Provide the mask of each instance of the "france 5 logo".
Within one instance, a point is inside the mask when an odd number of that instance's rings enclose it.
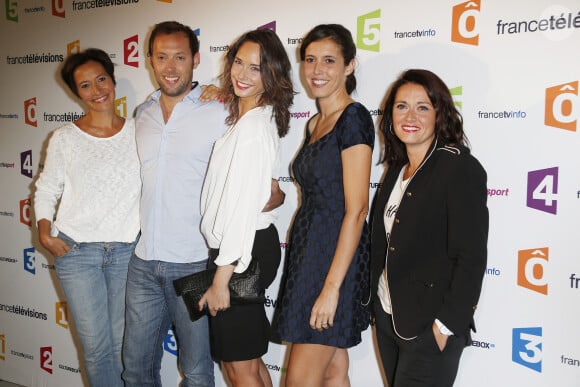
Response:
[[[526,206],[544,212],[556,215],[557,211],[557,201],[556,197],[558,192],[558,166],[545,169],[537,170],[528,172],[527,187],[527,199]]]
[[[380,51],[380,26],[381,10],[378,9],[369,13],[362,15],[357,18],[357,30],[356,47],[363,50],[378,52]]]
[[[580,114],[579,107],[578,91],[579,81],[575,81],[546,88],[545,107],[545,117],[544,121],[545,125],[561,129],[572,131],[576,131],[577,127],[577,120]]]
[[[477,46],[479,42],[479,33],[477,20],[479,16],[481,4],[481,0],[470,0],[453,6],[452,11],[451,41],[459,43]]]
[[[512,361],[516,363],[538,372],[542,372],[542,327],[528,327],[526,328],[514,328],[512,334]]]

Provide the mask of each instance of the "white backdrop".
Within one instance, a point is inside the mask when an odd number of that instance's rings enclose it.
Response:
[[[277,31],[294,63],[295,99],[290,133],[282,142],[282,159],[287,166],[301,143],[307,118],[316,112],[313,102],[302,89],[296,55],[301,37],[317,23],[341,23],[351,30],[358,46],[357,91],[353,96],[365,105],[377,120],[381,117],[380,105],[388,86],[404,68],[425,68],[434,71],[447,83],[464,118],[473,152],[488,171],[490,226],[488,265],[476,318],[477,329],[473,346],[465,350],[456,384],[460,387],[496,386],[565,387],[580,386],[580,313],[578,300],[580,293],[580,193],[579,152],[580,0],[513,0],[452,0],[362,1],[308,0],[279,1],[111,0],[72,1],[62,0],[4,0],[0,24],[0,76],[2,91],[0,113],[0,378],[28,386],[82,386],[82,372],[64,300],[55,276],[52,259],[39,244],[31,220],[30,198],[34,179],[42,165],[47,138],[52,130],[82,114],[82,107],[63,89],[57,76],[57,68],[68,53],[94,46],[107,51],[116,63],[118,110],[128,116],[155,88],[147,61],[145,44],[152,25],[163,20],[177,20],[191,26],[201,38],[201,64],[193,78],[206,82],[217,75],[225,48],[243,31],[266,25]],[[376,358],[371,330],[365,331],[362,344],[351,350],[351,382],[354,387],[383,385]],[[286,170],[278,177],[287,197],[276,226],[284,237],[296,207],[296,188]],[[171,330],[165,343],[162,373],[165,386],[176,386],[180,379],[176,366],[176,344]],[[264,358],[277,385],[285,372],[285,347],[273,344]],[[384,169],[378,164],[373,170],[369,193],[373,197]],[[277,295],[277,281],[269,291],[266,305],[271,317]],[[217,385],[226,385],[216,367]],[[373,160],[379,160],[380,147],[377,142]]]

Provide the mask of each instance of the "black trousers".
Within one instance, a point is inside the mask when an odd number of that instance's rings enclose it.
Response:
[[[451,387],[455,380],[461,355],[466,342],[464,338],[453,335],[449,337],[445,348],[441,351],[436,342],[431,325],[415,339],[405,340],[396,335],[394,330],[391,316],[384,311],[378,299],[374,304],[376,320],[376,334],[381,359],[389,387]]]

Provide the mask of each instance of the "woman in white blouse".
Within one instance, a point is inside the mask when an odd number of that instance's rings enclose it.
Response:
[[[86,112],[83,117],[54,131],[48,146],[44,168],[37,181],[34,203],[40,242],[55,258],[55,268],[71,314],[84,357],[84,370],[91,386],[123,387],[121,351],[124,328],[125,292],[128,265],[139,231],[138,205],[141,186],[133,120],[121,117],[116,113],[114,66],[107,54],[100,49],[88,49],[68,57],[62,66],[61,75],[64,82],[85,106]],[[55,219],[56,206],[60,199],[58,213]]]
[[[244,272],[252,259],[258,260],[262,285],[266,289],[275,278],[281,257],[278,233],[273,224],[275,213],[262,211],[270,196],[272,174],[278,157],[279,139],[287,133],[290,119],[289,108],[292,104],[294,93],[291,77],[291,65],[284,48],[276,34],[269,30],[254,30],[244,34],[234,43],[228,53],[222,78],[224,97],[230,113],[226,121],[232,127],[215,143],[203,188],[201,201],[202,221],[201,228],[210,248],[210,256],[217,267],[213,283],[200,301],[200,307],[207,305],[211,314],[210,331],[213,357],[222,362],[230,381],[236,386],[271,386],[272,382],[261,356],[267,352],[270,326],[263,304],[231,305],[228,284],[233,272]]]

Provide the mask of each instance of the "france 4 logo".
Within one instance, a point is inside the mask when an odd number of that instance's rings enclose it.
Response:
[[[559,170],[558,167],[545,168],[547,169],[536,170],[528,172],[527,187],[527,199],[526,203],[527,207],[551,214],[556,215],[557,211],[558,175]]]
[[[512,361],[537,372],[542,372],[542,327],[525,327],[523,328],[514,328],[512,332]]]

